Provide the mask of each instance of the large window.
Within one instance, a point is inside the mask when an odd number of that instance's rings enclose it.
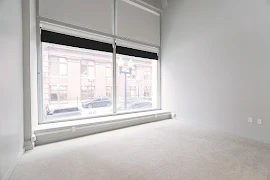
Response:
[[[157,75],[158,71],[157,66],[157,60],[119,54],[117,54],[117,78],[118,76],[117,85],[117,101],[118,111],[133,111],[153,109],[157,109],[157,91],[158,93],[157,84]],[[144,75],[147,74],[147,77]]]
[[[113,59],[113,44],[99,42],[47,31],[42,31],[42,66],[43,74],[42,82],[43,108],[43,121],[48,121],[69,120],[108,115],[115,113],[123,112],[149,110],[158,108],[157,102],[158,92],[157,86],[158,82],[157,76],[158,72],[158,63],[156,53],[151,53],[124,47],[116,46],[116,60]],[[116,92],[116,97],[114,97],[114,89]],[[115,72],[113,67],[116,67]]]

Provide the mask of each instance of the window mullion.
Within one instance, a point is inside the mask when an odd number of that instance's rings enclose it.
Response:
[[[116,77],[117,79],[116,74],[116,44],[114,39],[113,48],[113,113],[117,113],[117,98],[116,100],[117,95],[116,86],[117,81]]]

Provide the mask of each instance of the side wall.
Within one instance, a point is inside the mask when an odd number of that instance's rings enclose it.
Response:
[[[178,118],[185,121],[194,122],[198,122],[204,125],[209,125],[234,134],[260,141],[270,143],[270,49],[270,1],[264,0],[170,0],[169,5],[163,14],[162,35],[162,68],[163,100],[163,108],[177,113]],[[263,124],[259,125],[254,122],[258,118],[263,120]],[[253,125],[247,122],[248,117],[253,117]]]
[[[1,58],[0,63],[0,80],[1,84],[0,93],[0,160],[0,179],[8,179],[13,170],[24,151],[23,147],[24,143],[23,120],[23,75],[22,40],[22,9],[21,0],[0,0],[0,54]]]

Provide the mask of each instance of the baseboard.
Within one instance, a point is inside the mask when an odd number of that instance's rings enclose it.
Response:
[[[2,180],[9,180],[12,174],[20,160],[23,155],[25,151],[25,149],[22,149],[21,152],[19,152],[16,158],[16,160],[11,166],[8,170],[6,174],[4,176]]]
[[[35,144],[36,146],[51,143],[70,139],[84,136],[103,132],[119,129],[142,124],[158,121],[169,119],[171,118],[171,113],[169,112],[163,112],[157,113],[153,112],[152,114],[131,117],[125,118],[121,118],[121,120],[117,120],[106,122],[92,124],[94,123],[92,123],[80,125],[73,125],[69,126],[50,129],[46,129],[35,131],[36,139]]]

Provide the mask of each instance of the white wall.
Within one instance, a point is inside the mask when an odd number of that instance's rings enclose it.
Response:
[[[22,11],[21,0],[1,0],[0,5],[0,78],[1,85],[0,92],[0,161],[0,180],[5,179],[9,176],[23,152],[23,88],[22,47]]]
[[[265,142],[270,143],[270,32],[270,5],[269,0],[170,0],[169,5],[163,14],[162,35],[162,58],[163,108],[172,110],[177,113],[178,118],[187,121],[192,121],[213,126],[225,131],[249,138]],[[248,117],[259,118],[263,118],[263,125],[249,124],[247,122]]]
[[[161,0],[140,0],[142,1],[157,8],[160,9],[162,9],[161,5],[162,6]]]

